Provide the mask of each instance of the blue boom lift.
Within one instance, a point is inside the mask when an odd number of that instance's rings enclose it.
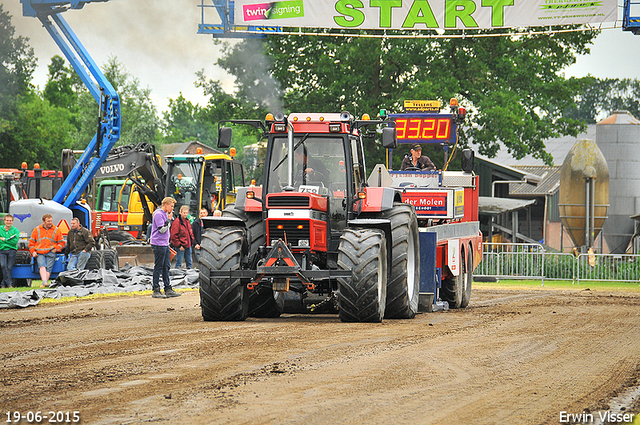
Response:
[[[640,0],[624,0],[623,17],[623,31],[631,31],[635,35],[640,34]]]
[[[53,201],[71,209],[84,225],[90,228],[90,212],[87,205],[78,202],[101,165],[119,138],[121,122],[119,97],[111,84],[105,77],[61,15],[61,13],[69,9],[82,9],[87,3],[109,1],[107,0],[74,0],[70,1],[50,0],[21,0],[24,16],[37,17],[62,51],[100,106],[97,132],[55,195]]]
[[[39,277],[28,251],[24,251],[32,229],[39,225],[44,214],[51,214],[56,225],[66,234],[72,217],[77,217],[85,227],[92,229],[91,212],[90,207],[80,199],[119,138],[121,125],[120,100],[112,85],[105,77],[64,19],[61,14],[70,9],[82,9],[87,3],[109,1],[107,0],[21,0],[24,15],[38,18],[52,37],[99,105],[99,114],[96,134],[68,174],[52,200],[42,199],[24,199],[11,202],[10,211],[16,219],[15,224],[20,231],[19,254],[11,276],[20,284]],[[55,278],[59,272],[66,268],[65,256],[60,254],[52,271],[51,278]]]

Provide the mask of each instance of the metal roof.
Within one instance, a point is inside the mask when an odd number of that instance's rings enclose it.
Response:
[[[596,140],[596,124],[589,124],[585,133],[582,133],[577,136],[566,136],[558,138],[548,139],[544,141],[545,149],[553,156],[554,165],[561,166],[565,158],[577,140],[588,138],[586,139]],[[520,166],[527,165],[545,165],[543,161],[530,155],[528,155],[521,159],[515,159],[509,151],[503,146],[492,160],[500,164],[508,164],[513,167],[516,164]],[[478,146],[472,143],[469,146],[478,153]]]
[[[539,175],[541,179],[536,186],[528,183],[518,184],[509,184],[509,194],[515,196],[542,196],[553,193],[558,190],[560,183],[560,166],[528,165],[519,165],[514,167],[530,174]]]
[[[480,196],[478,202],[479,213],[483,215],[496,215],[511,211],[518,210],[535,203],[535,200],[525,200],[506,198],[490,197]]]

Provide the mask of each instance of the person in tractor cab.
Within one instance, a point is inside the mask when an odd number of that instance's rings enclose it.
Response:
[[[91,255],[90,252],[94,246],[95,242],[93,237],[87,228],[82,226],[78,218],[73,218],[70,225],[71,229],[67,237],[67,244],[65,248],[65,253],[69,255],[67,270],[84,270],[85,267]]]
[[[29,250],[37,263],[42,281],[42,287],[47,287],[50,275],[56,260],[56,253],[62,251],[65,245],[62,233],[53,223],[53,218],[51,214],[44,214],[42,218],[43,223],[35,228],[32,233],[29,242]]]
[[[309,157],[306,146],[303,145],[294,151],[294,158],[298,165],[297,174],[295,174],[301,178],[301,184],[307,184],[308,181],[320,181],[326,185],[329,181],[329,173],[326,167],[322,161],[316,158]]]
[[[187,269],[192,269],[192,247],[194,239],[194,236],[191,223],[188,217],[189,213],[189,206],[185,205],[180,207],[178,218],[171,224],[170,242],[177,252],[176,259],[176,268],[180,268],[184,258]]]
[[[410,169],[428,171],[435,170],[436,168],[432,161],[426,156],[422,156],[422,148],[419,144],[415,144],[410,148],[411,155],[405,155],[401,165],[401,170],[406,170]]]

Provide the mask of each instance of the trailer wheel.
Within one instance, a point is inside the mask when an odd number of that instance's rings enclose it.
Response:
[[[387,285],[387,293],[385,318],[394,319],[412,319],[418,311],[420,272],[420,257],[418,227],[415,211],[411,205],[400,203],[396,203],[392,209],[382,214],[382,218],[391,220],[392,236],[392,263],[391,278]]]
[[[202,316],[205,321],[241,321],[246,319],[248,315],[249,299],[249,292],[245,284],[241,279],[219,278],[212,278],[209,273],[213,270],[239,270],[243,254],[246,249],[246,243],[245,230],[238,227],[207,228],[202,236],[201,247],[199,281]]]
[[[470,248],[466,251],[467,253],[466,260],[464,263],[463,275],[463,279],[464,287],[462,297],[461,308],[466,308],[470,301],[472,281],[473,281],[473,252]]]
[[[387,262],[386,243],[384,231],[376,229],[360,229],[356,230],[346,229],[341,236],[338,251],[338,266],[344,270],[352,270],[352,278],[338,278],[338,297],[339,317],[344,322],[381,322],[384,316],[386,302],[387,276]]]
[[[90,257],[87,261],[85,268],[87,270],[95,270],[105,268],[104,259],[104,250],[92,250],[90,256]]]
[[[444,279],[442,282],[441,293],[440,293],[443,300],[448,302],[450,308],[454,309],[463,308],[463,301],[465,289],[465,274],[462,270],[456,277]],[[460,263],[464,271],[466,267],[465,264],[466,259],[465,250],[463,247],[460,251]]]

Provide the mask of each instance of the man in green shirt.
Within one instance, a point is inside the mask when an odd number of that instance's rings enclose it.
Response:
[[[18,229],[13,226],[14,217],[10,214],[4,215],[4,226],[0,227],[0,268],[2,272],[2,288],[8,288],[13,287],[11,275],[12,269],[15,263],[18,242],[20,233]]]

